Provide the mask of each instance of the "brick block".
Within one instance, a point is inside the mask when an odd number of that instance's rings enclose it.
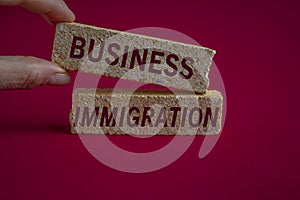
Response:
[[[215,51],[204,47],[156,38],[135,34],[91,26],[75,23],[60,23],[56,25],[56,30],[52,58],[52,62],[65,69],[70,70],[75,70],[136,81],[155,84],[197,92],[203,94],[207,90],[209,83],[208,76],[209,70]]]
[[[73,95],[72,110],[70,115],[71,129],[71,133],[86,134],[113,134],[152,135],[215,135],[219,133],[221,129],[222,113],[222,107],[223,99],[221,93],[213,90],[209,90],[203,95],[197,93],[186,91],[150,90],[137,90],[133,91],[127,90],[97,89],[80,89],[74,90]]]

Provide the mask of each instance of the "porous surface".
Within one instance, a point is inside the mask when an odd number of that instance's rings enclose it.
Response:
[[[146,83],[158,84],[163,86],[176,88],[203,93],[207,90],[209,83],[208,76],[209,70],[215,51],[204,47],[176,42],[162,39],[113,30],[85,25],[76,23],[59,23],[56,27],[55,37],[52,55],[52,62],[65,69],[70,70],[77,70],[89,73],[98,74]],[[148,65],[144,71],[139,70],[139,66],[132,69],[128,67],[130,60],[126,64],[127,67],[120,67],[121,61],[117,64],[113,66],[108,65],[103,58],[99,62],[92,62],[87,58],[88,53],[82,58],[71,58],[70,54],[73,38],[75,36],[83,37],[86,41],[95,40],[95,46],[100,49],[100,44],[106,46],[112,43],[116,43],[121,45],[121,49],[127,45],[129,47],[128,52],[128,57],[130,57],[134,48],[141,50],[142,49],[147,49],[151,52],[157,50],[164,52],[166,54],[176,54],[179,58],[179,60],[189,57],[193,59],[194,63],[189,64],[193,71],[193,75],[189,79],[182,78],[179,73],[171,77],[163,73],[159,74],[159,75],[148,72]],[[160,58],[162,63],[155,66],[157,68],[161,70],[168,68],[168,67],[165,63],[165,58]],[[104,58],[111,58],[111,54],[109,54],[107,48],[104,48],[103,57]],[[186,72],[178,62],[178,71]],[[85,45],[83,52],[89,52],[89,45]],[[149,63],[150,56],[147,56],[147,63]],[[120,55],[117,56],[123,56],[120,50]],[[135,61],[135,65],[137,65],[137,61]]]
[[[221,129],[222,113],[222,107],[223,99],[220,92],[212,90],[208,90],[205,94],[200,94],[186,91],[150,90],[137,90],[133,91],[127,90],[99,89],[87,89],[82,88],[74,90],[73,95],[72,110],[70,114],[71,132],[79,134],[116,134],[120,135],[124,134],[139,135],[215,135],[219,133]],[[108,111],[107,116],[111,114],[115,120],[116,124],[110,123],[101,125],[101,120],[103,107],[107,107]],[[153,113],[151,119],[152,127],[149,121],[145,120],[146,123],[142,126],[142,120],[145,113],[145,108],[148,108],[147,114]],[[165,113],[167,126],[163,123],[157,124],[157,119],[161,119],[162,113]],[[136,122],[131,117],[139,119],[136,126],[130,126],[128,120],[132,123]],[[177,114],[174,121],[174,111],[170,111],[174,108],[180,109]],[[133,106],[140,111],[138,113],[136,110],[131,113],[128,112]],[[199,111],[191,113],[191,110],[201,109],[201,120]],[[207,115],[207,108],[211,108],[211,116]],[[90,110],[83,115],[84,109]],[[149,106],[152,108],[152,112],[149,112]],[[90,125],[87,124],[87,120],[90,120]],[[121,109],[124,108],[123,117]],[[190,120],[192,120],[193,125],[190,124]],[[162,109],[166,111],[161,113]],[[96,114],[93,117],[93,111]],[[204,125],[206,120],[208,124]],[[94,111],[98,108],[98,112]],[[113,112],[114,107],[116,110]],[[186,107],[186,113],[184,110]]]

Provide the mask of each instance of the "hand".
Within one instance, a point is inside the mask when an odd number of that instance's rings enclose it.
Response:
[[[0,56],[0,90],[9,89],[29,89],[34,88],[38,86],[47,84],[52,85],[64,85],[70,83],[70,78],[65,70],[48,61],[33,57],[17,56]],[[66,5],[63,0],[0,0],[0,5],[17,6],[15,5],[21,6],[31,11],[42,15],[50,24],[54,24],[60,22],[71,22],[75,20],[75,16],[71,10]]]

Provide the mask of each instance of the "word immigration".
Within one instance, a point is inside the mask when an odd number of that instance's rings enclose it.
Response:
[[[144,127],[148,125],[150,127],[159,127],[161,124],[165,127],[174,127],[178,126],[179,122],[181,127],[189,126],[192,127],[197,127],[201,125],[202,127],[206,128],[210,126],[215,128],[220,110],[217,106],[213,111],[211,107],[207,107],[205,111],[198,107],[195,107],[191,109],[187,107],[171,107],[167,108],[162,106],[159,110],[150,107],[144,107],[141,109],[138,107],[131,107],[127,109],[126,107],[114,107],[110,108],[105,106],[92,108],[88,107],[81,107],[77,106],[75,114],[75,126],[81,125],[79,126],[96,127],[122,127],[124,126],[135,127],[139,126]],[[79,122],[79,117],[81,119]],[[156,114],[156,110],[158,110]]]

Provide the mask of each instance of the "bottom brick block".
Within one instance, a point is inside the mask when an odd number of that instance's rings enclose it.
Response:
[[[221,129],[222,109],[223,98],[220,92],[211,89],[204,94],[199,94],[187,91],[138,90],[133,91],[129,90],[97,89],[87,89],[81,88],[75,90],[73,94],[72,109],[70,116],[71,132],[79,134],[111,134],[152,135],[214,135],[219,133]]]

